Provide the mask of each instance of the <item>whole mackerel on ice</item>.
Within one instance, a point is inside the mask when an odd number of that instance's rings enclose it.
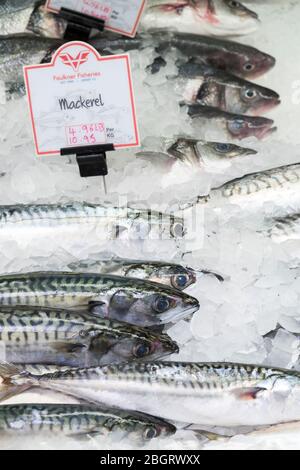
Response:
[[[0,277],[0,305],[19,305],[66,308],[70,309],[89,308],[90,312],[102,318],[117,320],[143,326],[148,326],[169,323],[188,316],[198,310],[199,304],[197,300],[181,291],[164,285],[139,279],[103,274],[48,272],[37,272],[24,274],[14,274]]]
[[[162,261],[151,261],[126,259],[113,256],[108,259],[90,260],[89,259],[71,263],[67,266],[73,271],[78,272],[90,272],[102,274],[111,274],[147,280],[164,284],[177,289],[183,290],[196,283],[198,277],[209,275],[215,276],[218,280],[223,281],[223,277],[219,274],[203,269],[197,270],[174,263]]]
[[[166,419],[201,425],[230,427],[239,426],[254,426],[274,424],[282,422],[300,420],[300,372],[265,366],[228,363],[149,362],[113,365],[87,369],[65,369],[56,372],[33,374],[27,371],[17,371],[14,366],[4,364],[0,366],[0,373],[2,380],[0,387],[0,395],[2,399],[14,393],[36,386],[95,402],[137,410],[156,415]]]
[[[115,321],[111,321],[92,316],[88,313],[37,307],[7,307],[1,306],[0,311],[0,329],[1,357],[5,356],[6,361],[17,364],[49,364],[74,367],[87,367],[134,360],[159,358],[166,355],[178,352],[178,346],[165,334],[159,334],[143,328]]]
[[[41,232],[55,236],[66,233],[69,237],[80,235],[81,239],[88,233],[95,229],[97,237],[106,240],[127,237],[137,239],[150,238],[159,239],[180,238],[184,236],[184,222],[182,218],[149,209],[139,209],[127,207],[117,207],[106,205],[73,202],[68,204],[5,205],[0,207],[0,233],[7,237],[19,235],[23,237],[27,232],[30,236],[36,227]]]
[[[227,200],[233,203],[247,203],[251,201],[258,201],[262,203],[266,201],[280,202],[284,201],[291,204],[295,201],[299,201],[300,187],[300,163],[278,167],[268,170],[250,174],[244,176],[233,180],[226,183],[220,187],[211,191],[210,198],[212,201],[219,202]]]
[[[176,432],[176,428],[171,424],[163,420],[143,413],[87,404],[15,404],[0,406],[0,435],[1,439],[9,437],[13,439],[25,437],[29,435],[46,438],[57,437],[62,438],[69,437],[73,439],[93,438],[101,444],[104,438],[113,437],[119,442],[124,439],[136,441],[146,441],[158,437],[170,436]]]

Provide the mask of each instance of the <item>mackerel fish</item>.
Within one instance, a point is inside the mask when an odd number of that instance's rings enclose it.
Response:
[[[19,236],[23,238],[27,235],[31,238],[36,230],[38,234],[56,237],[64,234],[71,238],[77,236],[81,239],[95,229],[96,237],[104,240],[121,238],[140,239],[148,238],[159,239],[175,239],[184,237],[184,222],[182,218],[149,209],[138,209],[127,207],[116,207],[105,205],[74,202],[67,204],[5,205],[0,207],[0,236],[13,238]]]
[[[67,266],[73,271],[84,272],[90,272],[102,274],[110,274],[147,280],[167,285],[180,290],[185,290],[196,282],[198,277],[209,275],[215,276],[218,280],[223,281],[224,279],[221,275],[207,270],[195,270],[191,268],[183,266],[179,264],[162,261],[151,261],[126,259],[113,256],[108,259],[90,260],[85,260],[71,263]]]
[[[0,276],[0,304],[9,306],[20,305],[77,309],[88,308],[91,313],[102,318],[116,320],[142,326],[162,325],[188,316],[200,309],[198,300],[177,289],[160,284],[144,280],[104,274],[48,272],[34,272],[36,273],[18,274]]]
[[[156,333],[136,326],[94,317],[87,313],[37,307],[27,307],[23,306],[9,307],[1,306],[0,311],[0,339],[2,358],[11,363],[20,364],[49,364],[73,367],[87,367],[134,360],[159,358],[172,353],[178,352],[178,348],[168,335]]]
[[[153,414],[164,419],[199,425],[228,427],[269,425],[291,421],[300,420],[300,372],[265,366],[229,363],[147,362],[149,363],[131,363],[84,369],[65,369],[43,374],[31,374],[27,371],[18,370],[14,367],[4,363],[0,367],[2,382],[0,393],[2,398],[35,386],[74,396],[96,403],[104,403],[108,406],[118,406]]]
[[[75,439],[89,438],[100,439],[99,445],[104,438],[111,437],[120,441],[124,439],[141,442],[146,442],[154,438],[170,436],[176,432],[176,428],[171,424],[161,419],[138,412],[129,411],[90,404],[16,404],[14,405],[4,405],[0,407],[0,431],[1,441],[8,437],[15,439],[19,437],[34,436],[46,438],[57,437],[69,437]]]
[[[300,186],[300,164],[291,164],[256,173],[250,174],[233,180],[226,183],[220,187],[211,191],[210,196],[211,200],[217,202],[227,200],[230,202],[240,204],[252,201],[258,201],[262,203],[269,201],[281,203],[285,202],[288,204],[300,202],[298,198]]]

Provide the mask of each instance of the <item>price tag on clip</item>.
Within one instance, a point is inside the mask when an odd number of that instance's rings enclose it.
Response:
[[[47,0],[46,6],[48,10],[58,14],[61,8],[65,8],[91,16],[105,21],[105,29],[131,37],[135,36],[142,14],[146,1],[147,0],[63,0]]]
[[[105,56],[100,56],[98,52],[87,43],[77,41],[67,43],[58,49],[54,55],[51,63],[23,67],[36,152],[40,156],[44,155],[59,154],[62,148],[94,145],[99,144],[114,144],[115,148],[122,148],[139,146],[139,138],[129,57],[128,54]]]

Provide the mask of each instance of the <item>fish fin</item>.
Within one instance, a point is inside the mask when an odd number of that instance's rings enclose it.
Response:
[[[234,394],[238,399],[247,401],[256,399],[259,392],[266,390],[265,388],[259,387],[247,387],[243,388],[237,389],[233,391]]]
[[[32,387],[32,384],[28,383],[24,384],[14,384],[14,377],[23,373],[26,375],[26,372],[22,371],[22,369],[12,364],[5,362],[0,362],[0,402],[5,400],[11,397],[19,394],[28,389]]]
[[[97,309],[98,307],[102,307],[106,305],[106,303],[99,300],[92,300],[88,302],[88,313],[93,314],[91,315],[96,315],[98,314]]]
[[[49,344],[50,348],[51,347],[56,351],[62,353],[73,353],[82,352],[83,349],[86,349],[86,345],[82,344],[83,343],[78,343],[71,339],[68,341],[69,340],[63,341],[57,341]]]

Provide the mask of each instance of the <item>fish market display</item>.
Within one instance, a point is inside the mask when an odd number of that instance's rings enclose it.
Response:
[[[178,352],[178,346],[165,334],[157,334],[147,330],[130,325],[98,318],[87,313],[37,307],[2,307],[0,311],[0,343],[5,347],[4,351],[5,359],[10,363],[35,364],[55,364],[63,366],[82,367],[149,358],[158,358],[168,354]]]
[[[211,192],[211,199],[217,201],[226,199],[233,203],[246,202],[253,200],[258,200],[262,203],[269,200],[276,201],[286,201],[289,203],[297,203],[298,199],[300,180],[300,164],[294,164],[285,166],[247,175],[229,182]]]
[[[203,106],[208,106],[217,108],[231,113],[257,115],[267,112],[280,103],[279,96],[277,93],[269,89],[244,80],[231,75],[223,71],[219,71],[207,66],[191,62],[189,62],[179,67],[179,82],[178,87],[182,88],[183,100],[190,104],[197,103]]]
[[[205,275],[211,275],[217,277],[220,281],[224,280],[221,275],[205,270],[195,270],[191,268],[185,267],[179,264],[160,261],[148,261],[125,259],[117,257],[110,257],[109,259],[91,260],[80,261],[72,263],[68,266],[72,271],[85,272],[89,272],[105,274],[111,274],[128,277],[143,279],[167,285],[180,290],[186,289],[197,281],[197,277],[201,277]]]
[[[115,408],[108,408],[87,404],[22,404],[0,406],[0,432],[1,440],[9,436],[14,437],[38,436],[48,437],[55,436],[62,438],[66,436],[74,439],[93,438],[101,440],[106,437],[114,437],[119,440],[130,439],[137,442],[142,441],[148,441],[154,438],[170,436],[175,433],[175,427],[163,420],[142,413],[123,410]]]
[[[254,446],[254,440],[260,440],[259,448],[284,448],[284,436],[278,445],[271,441],[278,425],[290,427],[299,449],[300,397],[300,368],[299,265],[300,204],[299,121],[300,86],[297,74],[297,34],[299,29],[300,3],[293,0],[265,2],[254,0],[146,0],[134,37],[123,36],[116,31],[86,31],[86,40],[101,56],[128,53],[131,72],[128,89],[136,111],[140,148],[116,145],[114,124],[120,127],[120,139],[130,135],[124,114],[131,109],[124,104],[121,114],[108,126],[123,93],[112,67],[110,77],[86,50],[63,59],[61,74],[53,76],[56,99],[67,85],[78,114],[73,120],[53,106],[39,115],[38,103],[28,111],[23,66],[49,63],[57,49],[71,40],[82,41],[77,26],[46,10],[46,0],[0,0],[0,318],[0,448],[107,449],[176,449],[195,450]],[[102,154],[102,143],[114,144],[116,151],[107,154],[108,174],[103,178],[83,178],[79,155],[50,155],[46,158],[35,158],[30,118],[38,126],[39,138],[52,139],[63,125],[67,134],[76,134],[76,145],[84,144],[84,164],[92,165]],[[123,0],[116,0],[110,13],[105,2],[85,2],[85,8],[101,7],[116,20],[122,3],[124,27],[134,9]],[[108,114],[85,105],[97,87],[103,105],[114,98]],[[33,81],[31,96],[44,90],[42,81]],[[92,141],[101,144],[101,155],[86,149]],[[75,94],[84,109],[75,106]]]
[[[83,398],[92,402],[104,403],[110,406],[128,407],[159,416],[166,419],[202,425],[225,426],[223,427],[268,425],[300,419],[300,372],[254,365],[226,363],[201,363],[157,362],[153,363],[121,364],[87,369],[65,369],[59,372],[37,375],[22,370],[18,371],[15,367],[4,364],[0,366],[0,374],[3,380],[0,392],[2,399],[7,395],[35,386],[53,390]]]
[[[197,104],[188,106],[188,114],[193,121],[196,128],[199,129],[211,126],[216,127],[228,137],[228,138],[241,140],[254,135],[257,139],[262,139],[274,133],[277,129],[273,126],[274,121],[271,119],[259,116],[247,116],[226,112],[213,107],[204,106]]]
[[[50,272],[39,273],[17,274],[0,276],[0,305],[23,305],[71,308],[79,309],[88,306],[94,314],[103,318],[114,319],[138,325],[148,326],[176,321],[180,318],[186,317],[198,310],[199,306],[198,300],[176,289],[156,283],[139,279],[103,274],[94,274]]]
[[[10,234],[24,236],[27,231],[32,237],[32,230],[37,227],[45,234],[51,232],[56,234],[59,232],[69,234],[80,228],[80,236],[86,231],[97,230],[97,237],[104,239],[122,238],[128,236],[136,239],[151,236],[163,239],[182,237],[184,233],[183,220],[179,217],[145,209],[138,209],[127,207],[117,207],[84,203],[74,202],[67,204],[23,205],[11,206],[0,206],[0,234],[7,238]]]
[[[152,29],[163,28],[199,34],[222,36],[226,36],[239,35],[252,33],[258,28],[259,22],[257,14],[243,5],[239,1],[225,0],[149,0],[141,22],[141,27],[145,29]]]

